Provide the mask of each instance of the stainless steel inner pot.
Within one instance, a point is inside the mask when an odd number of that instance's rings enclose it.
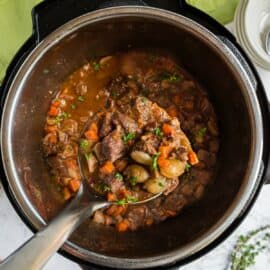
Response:
[[[64,250],[76,257],[95,264],[109,267],[134,269],[168,265],[184,259],[200,251],[212,243],[241,215],[252,196],[260,177],[263,143],[263,136],[261,111],[255,93],[255,84],[247,70],[243,68],[243,63],[225,43],[206,29],[188,18],[163,10],[147,7],[134,6],[109,8],[86,14],[71,21],[52,33],[34,49],[21,66],[14,79],[7,96],[2,118],[1,137],[1,147],[4,166],[10,189],[25,217],[36,229],[40,228],[62,208],[50,184],[48,169],[42,156],[41,141],[46,114],[50,101],[56,92],[60,83],[72,72],[86,62],[90,57],[107,55],[131,48],[147,48],[151,47],[164,49],[176,55],[179,61],[206,89],[218,115],[221,134],[221,149],[219,155],[219,165],[215,182],[211,185],[202,201],[186,209],[178,216],[160,224],[136,232],[118,233],[112,228],[95,225],[89,220],[80,227],[63,247]]]

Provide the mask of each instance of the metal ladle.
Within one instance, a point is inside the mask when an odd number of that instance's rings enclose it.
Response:
[[[103,199],[90,190],[89,186],[85,180],[83,180],[76,195],[63,211],[56,217],[45,227],[33,236],[24,244],[15,251],[0,264],[0,270],[34,270],[41,269],[53,254],[61,247],[71,234],[84,220],[92,215],[96,210],[116,204],[116,202],[108,202]],[[163,193],[159,193],[145,200],[134,202],[128,202],[129,205],[142,204],[155,199]],[[82,173],[81,161],[82,161],[80,150],[78,159]]]

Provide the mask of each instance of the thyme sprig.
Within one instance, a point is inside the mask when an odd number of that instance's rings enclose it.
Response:
[[[270,225],[267,225],[252,231],[245,235],[241,235],[238,239],[234,248],[234,250],[231,256],[230,270],[246,270],[251,266],[255,264],[255,260],[258,255],[266,249],[270,242]],[[259,238],[258,235],[261,233],[262,234]]]

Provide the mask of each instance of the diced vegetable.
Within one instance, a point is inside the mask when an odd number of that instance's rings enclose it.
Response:
[[[94,142],[99,140],[98,132],[98,128],[96,123],[94,122],[92,123],[91,124],[88,130],[89,131],[86,131],[84,135],[85,135],[86,138],[92,141],[94,141]]]
[[[173,134],[174,130],[174,128],[170,125],[166,123],[164,123],[162,127],[162,129],[163,133],[167,136],[171,136]]]
[[[125,172],[129,178],[135,177],[136,179],[135,184],[132,185],[135,185],[137,183],[142,183],[146,181],[149,177],[149,174],[145,168],[139,165],[132,165],[128,166]]]
[[[116,227],[119,232],[124,232],[128,230],[129,226],[129,221],[126,219],[124,219],[124,220],[116,224]]]
[[[145,187],[147,191],[153,194],[156,194],[161,192],[165,190],[166,184],[166,178],[161,176],[160,177],[148,179],[145,183]]]
[[[147,165],[151,165],[152,163],[152,159],[150,155],[142,151],[133,151],[131,154],[132,159],[141,164]]]
[[[57,116],[59,112],[58,108],[52,105],[50,108],[49,112],[48,113],[49,116]]]
[[[190,151],[188,154],[189,162],[191,165],[195,165],[196,164],[199,162],[198,158],[195,152],[194,151]]]
[[[73,192],[77,192],[80,187],[80,180],[76,179],[71,179],[73,180],[70,180],[68,185],[69,189]]]
[[[183,174],[185,170],[185,162],[179,161],[181,160],[173,159],[167,159],[166,164],[166,166],[160,166],[160,173],[166,177],[169,178],[175,178]]]
[[[63,190],[63,194],[64,200],[69,200],[71,197],[71,193],[67,187],[66,186]]]
[[[112,162],[110,161],[106,161],[102,166],[100,169],[100,172],[106,175],[109,175],[113,173],[115,169],[115,168]]]
[[[172,148],[171,146],[160,146],[159,149],[160,154],[160,158],[168,158],[168,157],[173,149]]]

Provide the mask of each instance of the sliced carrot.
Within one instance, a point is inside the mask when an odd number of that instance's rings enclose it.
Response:
[[[119,190],[117,196],[118,194],[118,198],[120,199],[127,198],[125,197],[130,196],[130,192],[125,188],[123,188]]]
[[[196,164],[199,162],[198,158],[195,152],[194,151],[190,151],[188,154],[189,162],[191,165],[195,165]]]
[[[164,168],[168,166],[169,166],[169,162],[168,159],[162,158],[164,157],[159,157],[158,159],[158,163],[159,167]]]
[[[63,190],[64,201],[65,200],[67,200],[71,198],[71,193],[68,188],[65,187]]]
[[[97,141],[99,140],[98,133],[98,128],[96,123],[91,123],[90,127],[89,127],[88,131],[85,132],[85,137],[90,140],[93,141]]]
[[[109,175],[113,173],[115,169],[115,168],[112,162],[110,161],[106,161],[100,169],[100,172],[106,175]]]
[[[124,214],[126,210],[126,207],[121,205],[121,206],[114,205],[110,207],[109,207],[106,212],[106,214],[110,215],[111,216],[115,216],[113,217]]]
[[[158,157],[163,158],[168,158],[169,155],[172,150],[172,147],[170,146],[160,146],[159,148],[160,156]]]
[[[59,99],[57,99],[52,102],[53,106],[58,107],[61,105],[61,101],[60,103]]]
[[[164,123],[162,127],[163,133],[166,135],[172,135],[172,134],[174,131],[173,127],[170,125],[166,123]]]
[[[52,132],[51,134],[50,132],[49,138],[49,142],[52,144],[56,144],[57,142],[57,137],[56,133]]]
[[[129,221],[126,219],[124,219],[124,220],[120,222],[117,224],[116,225],[117,230],[120,232],[124,232],[128,230],[129,226]]]
[[[116,201],[116,197],[115,194],[111,193],[113,192],[108,192],[107,195],[107,201]]]
[[[77,192],[80,187],[80,181],[77,179],[73,179],[69,181],[68,185],[69,189],[73,192]]]
[[[169,107],[167,110],[168,114],[172,117],[177,117],[178,115],[178,110],[173,106]]]
[[[49,116],[57,116],[59,112],[58,108],[52,105],[50,108],[49,112],[48,113]]]

